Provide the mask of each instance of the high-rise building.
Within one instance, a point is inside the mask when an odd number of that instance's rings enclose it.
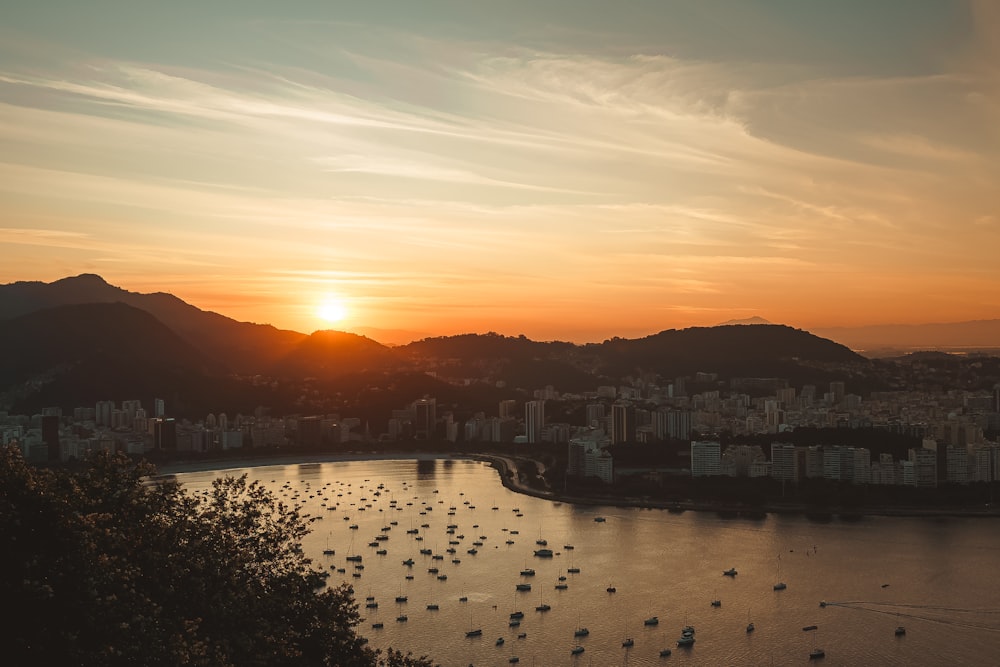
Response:
[[[620,444],[630,442],[634,442],[636,437],[636,418],[635,409],[633,405],[626,403],[619,402],[612,405],[611,424],[611,438],[612,444]]]
[[[153,416],[157,418],[162,418],[165,414],[165,404],[163,399],[155,398],[153,402],[154,404],[154,412]]]
[[[585,426],[589,428],[595,427],[604,428],[605,426],[606,406],[602,403],[595,403],[586,405],[586,422]]]
[[[153,420],[153,443],[154,449],[161,450],[176,451],[178,441],[176,423],[173,418],[166,419],[162,418],[158,418]]]
[[[105,401],[97,401],[95,409],[95,423],[99,426],[111,426],[112,420],[112,412],[115,408],[115,404],[114,401],[107,400]]]
[[[993,389],[992,402],[992,412],[996,413],[1000,413],[1000,384],[996,384]]]
[[[771,444],[771,463],[772,461],[771,473],[773,478],[793,482],[798,482],[800,466],[799,461],[802,456],[802,451],[789,443],[780,443],[776,442]]]
[[[421,439],[433,438],[436,433],[436,398],[423,398],[413,403],[412,408],[415,416],[414,421],[414,427],[415,437]]]
[[[719,442],[709,441],[693,441],[690,447],[691,469],[692,477],[707,476],[716,476],[721,474],[721,446]]]
[[[536,443],[541,442],[543,428],[545,420],[544,408],[545,400],[534,400],[525,403],[525,433],[528,443]]]
[[[43,415],[41,419],[41,435],[43,443],[47,446],[48,458],[49,461],[59,461],[61,457],[60,446],[60,418],[55,415]]]
[[[499,402],[499,412],[498,414],[501,419],[512,418],[517,418],[515,413],[517,404],[517,399],[506,399]]]

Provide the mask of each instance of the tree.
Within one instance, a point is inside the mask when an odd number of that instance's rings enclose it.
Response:
[[[323,571],[313,569],[300,544],[308,529],[308,519],[277,500],[265,487],[244,477],[221,477],[205,495],[189,495],[175,481],[150,482],[154,467],[101,451],[76,468],[39,468],[27,464],[16,446],[0,451],[0,598],[13,613],[0,631],[6,660],[12,664],[206,666],[336,665],[343,667],[428,667],[431,662],[390,650],[384,653],[370,649],[356,631],[360,618],[351,586],[326,587]]]

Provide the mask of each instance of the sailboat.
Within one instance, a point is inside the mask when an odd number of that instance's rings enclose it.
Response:
[[[472,612],[470,608],[470,629],[465,634],[466,637],[477,637],[482,635],[482,628],[474,628],[472,621]]]
[[[780,553],[778,556],[778,562],[776,572],[776,579],[779,579],[779,581],[773,585],[773,590],[777,591],[784,590],[787,588],[786,584],[780,580]]]
[[[746,632],[749,633],[753,632],[755,629],[754,623],[750,620],[750,610],[748,607],[748,623],[746,627]]]
[[[540,600],[539,605],[535,607],[535,610],[539,612],[546,612],[551,610],[551,606],[547,604],[542,602],[542,593],[540,589],[539,594]]]
[[[632,637],[628,635],[628,625],[626,619],[625,626],[625,636],[622,642],[622,647],[626,648],[630,648],[634,645],[634,641]]]

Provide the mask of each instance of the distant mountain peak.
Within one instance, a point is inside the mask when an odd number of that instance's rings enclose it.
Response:
[[[744,325],[769,325],[773,323],[759,316],[754,316],[749,318],[728,320],[715,326]]]

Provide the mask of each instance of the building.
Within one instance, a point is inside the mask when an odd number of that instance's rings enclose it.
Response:
[[[691,473],[693,477],[708,476],[716,476],[721,474],[721,446],[719,442],[709,441],[693,441],[690,446],[691,457]]]
[[[544,400],[533,400],[525,403],[525,434],[527,443],[538,443],[542,441],[542,431],[545,421]]]
[[[157,418],[153,420],[153,445],[154,449],[159,450],[176,451],[178,446],[177,429],[177,424],[173,418]]]
[[[499,402],[499,416],[501,419],[516,418],[516,413],[517,399],[506,399]]]
[[[909,449],[909,460],[912,466],[912,485],[921,488],[933,488],[937,486],[938,473],[937,458],[937,451],[922,446],[921,448]]]
[[[970,455],[968,449],[964,447],[953,447],[949,446],[946,450],[946,481],[959,484],[968,484],[970,480]]]
[[[412,410],[414,414],[414,434],[417,439],[426,439],[433,438],[436,434],[436,399],[432,398],[425,398],[415,401],[412,405]]]
[[[771,444],[771,460],[772,464],[771,471],[772,476],[776,479],[792,482],[799,482],[800,462],[802,458],[802,450],[789,443],[776,443]]]
[[[41,419],[41,436],[42,442],[47,448],[47,457],[49,461],[57,461],[61,460],[60,438],[60,419],[57,415],[43,415]]]
[[[605,428],[606,424],[606,406],[602,403],[595,403],[586,405],[586,422],[585,426],[589,428]]]
[[[636,431],[636,416],[634,406],[628,403],[618,402],[612,405],[611,422],[611,440],[612,444],[620,444],[635,441]]]

